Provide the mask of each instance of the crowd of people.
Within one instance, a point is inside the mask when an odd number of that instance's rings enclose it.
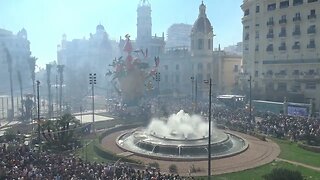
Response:
[[[142,169],[134,168],[125,164],[111,163],[95,163],[87,162],[73,154],[67,155],[35,151],[28,146],[18,142],[11,143],[10,146],[15,148],[8,149],[7,141],[0,146],[0,179],[17,179],[21,180],[26,179],[52,179],[56,180],[71,179],[127,179],[147,180],[152,179],[191,179],[191,177],[181,177],[176,174],[165,174],[155,169],[146,168]],[[320,145],[320,118],[286,116],[282,114],[278,115],[270,113],[262,113],[254,112],[251,117],[248,109],[242,108],[237,109],[222,107],[214,103],[212,107],[212,117],[216,124],[225,126],[231,129],[246,133],[255,132],[280,138],[288,138],[293,140],[306,141],[311,144]],[[142,116],[149,115],[159,110],[164,114],[169,115],[177,112],[182,109],[188,112],[193,112],[195,108],[194,104],[186,99],[173,100],[165,99],[153,99],[150,103],[143,106],[137,115]],[[124,105],[120,106],[109,106],[108,111],[112,113],[121,113],[125,115],[129,115],[128,108]],[[199,114],[207,118],[208,107],[208,103],[199,102],[196,107]]]
[[[81,179],[86,180],[129,180],[148,180],[152,179],[159,180],[170,180],[191,179],[193,178],[181,177],[176,174],[164,174],[157,170],[148,168],[144,169],[136,169],[123,164],[97,163],[93,163],[87,162],[76,156],[71,154],[66,155],[43,152],[38,152],[34,151],[28,146],[22,144],[20,145],[17,144],[16,148],[9,150],[7,145],[3,144],[0,148],[0,179],[10,179],[23,180],[27,179],[40,180],[46,179],[61,180],[69,179],[72,180],[77,180]]]

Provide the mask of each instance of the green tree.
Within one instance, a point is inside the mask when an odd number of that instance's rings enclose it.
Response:
[[[71,149],[71,144],[76,142],[78,139],[77,129],[80,127],[80,121],[70,114],[68,113],[69,114],[65,114],[56,120],[57,121],[48,120],[43,123],[42,122],[41,129],[43,138],[46,140],[46,144],[47,144],[49,148],[57,148],[61,150]]]

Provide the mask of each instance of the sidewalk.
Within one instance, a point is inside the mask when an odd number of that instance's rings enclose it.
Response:
[[[320,167],[317,167],[301,163],[297,162],[284,159],[280,158],[277,158],[276,160],[285,162],[296,165],[303,166],[303,167],[318,171],[320,172]]]

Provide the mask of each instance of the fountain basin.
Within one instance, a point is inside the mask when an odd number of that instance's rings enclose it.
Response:
[[[208,138],[207,136],[200,138],[167,138],[167,137],[155,134],[150,134],[144,129],[140,128],[140,129],[129,130],[118,137],[116,141],[117,146],[126,151],[130,151],[131,152],[142,156],[146,156],[152,158],[173,160],[171,159],[180,160],[204,160],[208,158]],[[247,142],[242,138],[234,134],[216,129],[211,138],[211,158],[214,159],[232,156],[240,153],[246,150],[249,146]]]

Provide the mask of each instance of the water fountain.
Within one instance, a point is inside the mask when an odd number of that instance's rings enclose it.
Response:
[[[119,136],[116,141],[118,147],[136,154],[153,158],[163,159],[188,160],[197,160],[206,159],[208,156],[208,122],[204,120],[201,116],[195,115],[189,115],[182,110],[175,114],[171,115],[168,119],[152,119],[151,123],[145,128],[140,128],[129,131]],[[212,159],[232,156],[240,153],[244,151],[248,148],[248,144],[244,139],[237,135],[214,128],[213,129],[211,140],[211,148],[212,150],[211,155]]]

